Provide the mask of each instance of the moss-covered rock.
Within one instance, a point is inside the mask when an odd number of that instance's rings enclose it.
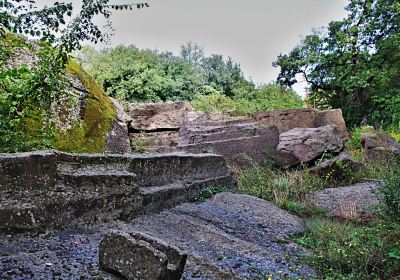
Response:
[[[67,74],[69,75],[74,79],[78,79],[87,91],[86,95],[80,110],[80,120],[76,121],[71,128],[62,132],[61,131],[55,146],[59,150],[71,152],[100,153],[105,152],[105,145],[107,136],[111,129],[116,116],[115,108],[109,97],[104,92],[102,89],[86,71],[78,64],[71,60],[66,66]]]

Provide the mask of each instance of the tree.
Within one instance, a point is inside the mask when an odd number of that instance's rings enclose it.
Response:
[[[301,74],[309,85],[312,98],[316,99],[321,107],[339,107],[343,109],[345,117],[350,124],[371,121],[375,121],[388,124],[388,120],[378,100],[382,101],[380,88],[388,86],[392,89],[389,100],[399,100],[395,82],[399,78],[397,70],[399,63],[397,55],[390,60],[383,54],[400,52],[400,46],[395,44],[400,28],[400,3],[396,0],[351,0],[346,8],[349,15],[341,21],[331,22],[327,28],[318,30],[307,36],[288,55],[280,55],[274,65],[281,68],[277,81],[283,85],[290,86],[297,82],[296,75]],[[400,110],[393,107],[391,101],[386,104],[392,112]],[[390,118],[391,123],[397,122]]]

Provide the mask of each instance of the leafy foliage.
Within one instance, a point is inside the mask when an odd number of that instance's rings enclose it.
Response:
[[[347,121],[351,124],[358,124],[362,122],[379,123],[377,124],[400,126],[399,110],[400,106],[400,78],[400,55],[399,33],[400,29],[400,3],[396,0],[351,0],[347,7],[348,16],[341,21],[330,22],[328,28],[318,30],[307,36],[288,55],[280,55],[274,65],[281,68],[278,80],[281,84],[289,86],[297,82],[298,73],[309,83],[311,98],[316,100],[321,108],[332,107],[341,108]]]
[[[250,92],[244,92],[230,97],[223,95],[216,91],[213,92],[207,95],[199,95],[192,103],[193,107],[199,111],[210,112],[228,112],[232,115],[245,115],[259,111],[277,109],[292,109],[304,107],[304,103],[300,96],[290,89],[286,91],[282,91],[282,87],[277,84],[271,83],[257,88]]]
[[[66,94],[66,88],[68,84],[65,74],[65,65],[70,61],[69,52],[78,49],[82,40],[88,40],[95,43],[107,39],[107,34],[102,32],[92,21],[94,15],[101,14],[108,20],[112,10],[132,8],[132,5],[108,5],[109,0],[84,0],[78,15],[67,22],[67,18],[72,16],[73,4],[55,2],[53,6],[38,8],[35,0],[17,1],[0,0],[0,152],[13,152],[54,147],[55,142],[58,137],[53,118],[52,106],[60,101]],[[14,33],[31,36],[36,41],[30,41],[20,35],[10,35]],[[148,4],[139,4],[138,8],[142,8]],[[18,61],[24,56],[27,61]]]

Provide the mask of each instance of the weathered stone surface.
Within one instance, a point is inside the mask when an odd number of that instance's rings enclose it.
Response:
[[[228,188],[234,186],[234,182],[222,156],[178,153],[151,155],[92,155],[72,154],[49,151],[9,155],[0,155],[0,162],[2,175],[0,179],[0,196],[2,200],[0,207],[0,230],[35,230],[53,226],[76,226],[113,220],[131,218],[145,212],[158,210],[167,207],[171,207],[185,200],[196,192],[206,187],[215,187],[222,186]]]
[[[318,113],[316,110],[310,109],[292,109],[290,110],[274,110],[257,112],[252,115],[256,122],[260,124],[267,125],[276,125],[281,133],[288,131],[294,128],[310,128],[315,127],[315,119]]]
[[[346,125],[342,115],[341,109],[336,109],[321,111],[313,109],[292,109],[288,110],[274,110],[257,112],[251,115],[257,123],[265,125],[276,125],[281,133],[288,131],[295,128],[312,128],[324,126],[329,125],[334,125],[338,126],[343,129],[344,135],[347,135]]]
[[[153,103],[139,104],[137,105],[131,104],[128,106],[127,113],[132,119],[130,126],[134,130],[138,131],[165,130],[170,129],[178,130],[182,125],[186,123],[187,114],[189,110],[188,105],[184,102],[168,102],[164,103]]]
[[[187,256],[178,249],[170,245],[165,244],[160,240],[139,232],[132,232],[126,233],[119,231],[112,231],[105,236],[100,243],[99,256],[100,267],[105,270],[120,275],[124,278],[130,280],[134,280],[138,279],[145,280],[177,280],[181,279]]]
[[[188,258],[183,279],[255,279],[261,273],[271,274],[274,280],[285,275],[289,277],[309,277],[314,272],[308,267],[297,263],[294,255],[303,251],[288,239],[289,235],[301,233],[303,229],[301,220],[269,202],[251,196],[231,193],[220,193],[210,200],[200,204],[184,204],[157,214],[149,215],[133,220],[131,224],[127,225],[126,231],[132,230],[141,232],[175,246],[188,254]],[[299,270],[290,271],[289,266],[295,267],[298,265]],[[290,260],[285,259],[285,255],[291,256]]]
[[[12,191],[27,191],[41,189],[48,189],[54,187],[55,183],[55,178],[57,175],[56,155],[51,152],[46,151],[42,152],[37,152],[13,154],[0,154],[0,195]]]
[[[381,182],[377,181],[365,181],[350,186],[337,188],[330,188],[318,191],[313,194],[312,199],[315,205],[328,211],[330,215],[343,218],[359,218],[366,214],[370,213],[379,202],[379,189],[381,186]]]
[[[197,144],[184,145],[177,147],[180,151],[181,150],[193,153],[210,153],[222,155],[229,164],[237,165],[243,167],[249,164],[249,160],[245,159],[247,157],[256,162],[260,163],[266,160],[268,156],[272,157],[275,153],[275,150],[278,144],[279,132],[276,126],[272,126],[268,127],[254,129],[254,136],[217,141],[205,142]]]
[[[312,161],[325,152],[337,153],[342,150],[346,140],[342,134],[339,126],[332,125],[315,128],[296,128],[280,134],[279,141],[276,152],[276,156],[278,163],[282,166],[293,166],[302,163],[307,163]]]
[[[388,135],[380,133],[363,133],[361,136],[361,143],[363,148],[365,152],[365,157],[370,160],[385,160],[395,155],[400,155],[400,144],[392,137]]]
[[[218,280],[223,279],[257,279],[261,275],[272,275],[273,279],[293,278],[312,279],[313,271],[307,266],[297,262],[296,254],[305,252],[286,237],[302,232],[302,223],[300,219],[278,208],[274,204],[246,195],[224,193],[218,195],[213,199],[200,204],[185,204],[158,214],[138,218],[131,222],[115,222],[72,230],[55,231],[50,229],[42,234],[26,234],[11,235],[0,233],[0,279],[93,279],[116,280],[122,278],[99,268],[99,245],[102,238],[112,230],[127,233],[131,239],[133,233],[146,236],[145,242],[153,247],[157,244],[164,244],[168,247],[172,246],[188,255],[182,279]],[[174,256],[169,250],[155,249],[163,252],[168,259],[182,259],[182,255]],[[172,265],[180,261],[170,261]],[[134,240],[141,240],[135,235]]]
[[[337,180],[345,179],[347,175],[357,171],[358,169],[362,167],[362,164],[354,159],[347,151],[342,151],[338,155],[331,159],[323,161],[323,162],[316,165],[308,169],[309,172],[320,175],[320,176],[324,176],[328,174],[333,178]]]
[[[116,110],[116,118],[113,123],[111,130],[108,134],[106,140],[105,147],[105,151],[108,153],[122,154],[131,152],[131,149],[128,129],[128,125],[132,122],[132,118],[124,112],[121,104],[117,100],[110,98]]]
[[[343,136],[347,137],[349,136],[347,130],[345,121],[342,114],[342,110],[340,109],[330,109],[332,110],[318,111],[318,112],[314,123],[315,127],[320,127],[328,125],[334,125],[339,126],[342,130]]]

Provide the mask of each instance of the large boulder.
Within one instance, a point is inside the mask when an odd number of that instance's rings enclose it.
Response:
[[[341,128],[335,125],[328,125],[323,127],[313,128],[296,128],[280,134],[279,141],[276,152],[276,158],[278,163],[282,166],[287,167],[294,166],[301,163],[309,163],[316,159],[325,152],[338,153],[343,149],[346,138],[343,136]]]
[[[388,135],[380,133],[363,133],[361,136],[361,143],[363,148],[365,152],[365,157],[369,160],[384,160],[391,157],[395,155],[400,155],[400,144],[392,137]]]

